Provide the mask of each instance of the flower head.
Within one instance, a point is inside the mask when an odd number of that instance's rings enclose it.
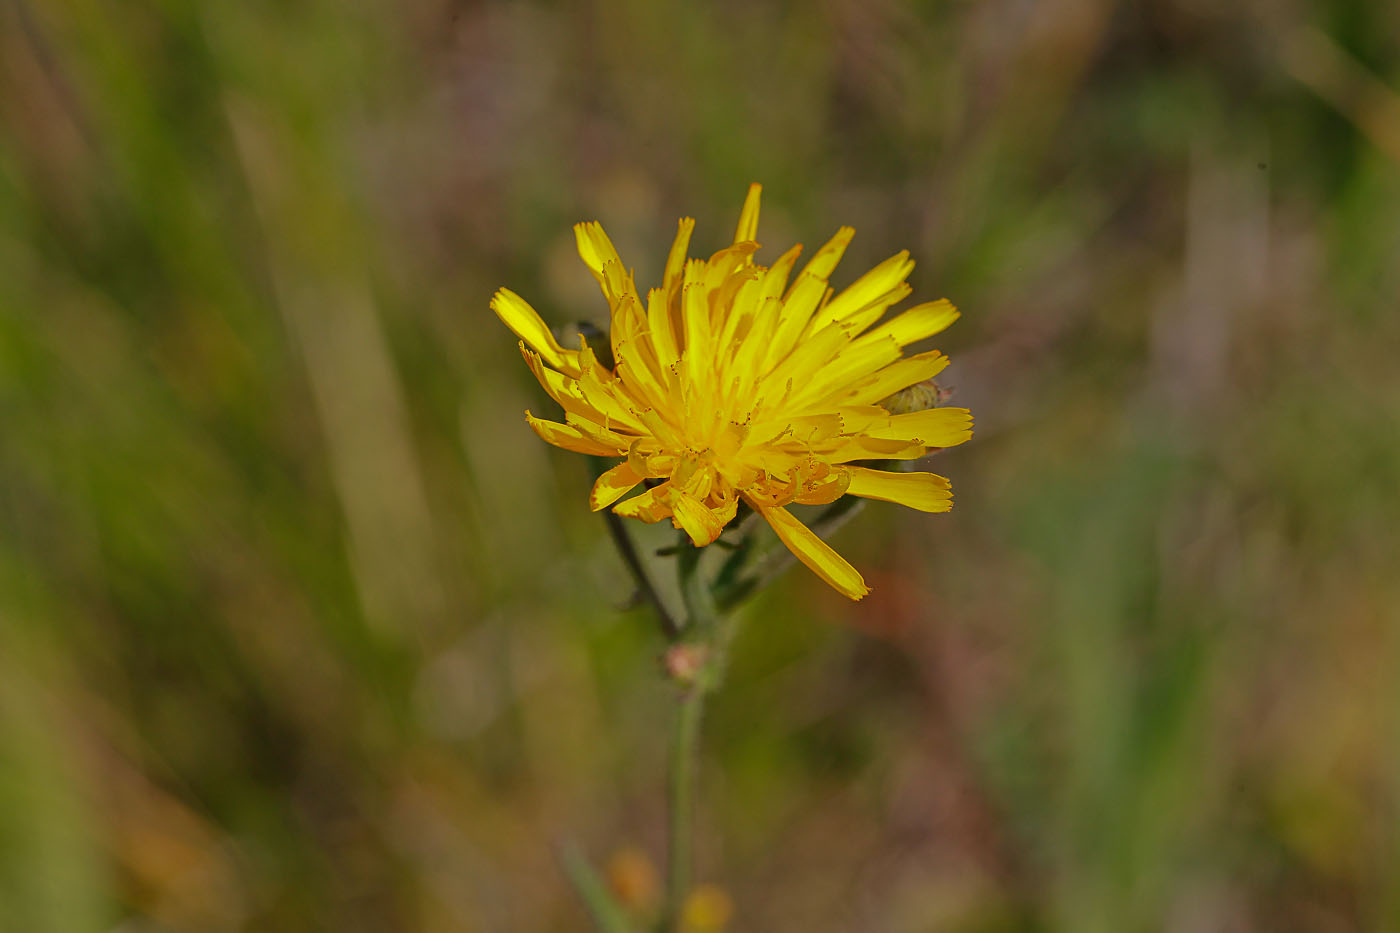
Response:
[[[682,219],[666,264],[662,285],[642,296],[599,223],[574,226],[580,255],[598,281],[611,309],[610,367],[581,336],[578,350],[562,347],[529,303],[505,288],[495,293],[491,307],[520,338],[523,355],[541,384],[566,413],[564,423],[526,416],[530,426],[547,442],[568,450],[621,460],[598,479],[590,496],[592,507],[651,522],[670,518],[698,547],[712,543],[735,516],[741,499],[763,516],[794,555],[841,593],[858,600],[869,591],[859,572],[787,510],[789,504],[826,504],[846,494],[889,501],[928,512],[948,511],[952,497],[948,480],[928,472],[889,472],[856,465],[860,461],[913,459],[971,437],[971,415],[965,408],[935,407],[897,413],[884,401],[939,374],[949,360],[937,350],[904,357],[903,347],[941,332],[960,315],[946,299],[914,306],[881,322],[887,311],[912,291],[905,280],[915,265],[906,251],[889,258],[835,295],[827,281],[855,232],[844,226],[793,276],[801,245],[794,246],[767,268],[754,262],[760,185],[750,187],[732,244],[706,260],[686,258],[694,220]],[[630,498],[621,498],[648,480],[647,488]]]

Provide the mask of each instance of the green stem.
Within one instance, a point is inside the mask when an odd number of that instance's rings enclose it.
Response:
[[[699,751],[700,728],[707,689],[698,682],[687,689],[677,712],[672,740],[670,760],[668,875],[662,929],[668,933],[681,929],[685,901],[691,889],[694,839],[695,793]]]
[[[685,606],[687,617],[684,628],[694,640],[699,632],[702,638],[707,636],[717,613],[715,602],[708,582],[698,570],[703,549],[695,547],[683,533],[677,556],[677,564],[681,593]]]
[[[695,803],[701,725],[705,700],[718,678],[716,654],[713,649],[716,631],[716,607],[709,583],[700,572],[700,559],[703,552],[682,535],[676,556],[680,588],[687,614],[681,638],[672,639],[673,648],[690,648],[701,653],[701,662],[692,682],[686,683],[674,723],[670,752],[668,861],[666,895],[660,929],[673,933],[681,928],[684,904],[692,886]]]

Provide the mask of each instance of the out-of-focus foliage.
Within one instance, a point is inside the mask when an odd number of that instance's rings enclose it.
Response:
[[[626,579],[586,501],[587,468],[535,439],[520,412],[548,407],[486,300],[508,282],[560,326],[605,310],[572,246],[570,222],[600,218],[646,283],[657,277],[677,215],[694,213],[699,251],[720,246],[748,181],[764,182],[766,236],[816,246],[843,222],[857,227],[849,269],[910,247],[917,298],[952,297],[966,316],[943,340],[957,401],[978,414],[979,436],[936,462],[959,496],[949,517],[871,507],[839,541],[876,590],[850,605],[798,571],[748,612],[731,679],[707,723],[700,869],[734,901],[736,929],[773,931],[1348,931],[1400,926],[1400,578],[1400,314],[1400,6],[1367,0],[1222,4],[1192,0],[744,3],[394,3],[15,0],[0,7],[0,930],[573,930],[583,926],[553,853],[569,837],[595,856],[661,852],[661,761],[669,702],[646,614],[620,611]]]

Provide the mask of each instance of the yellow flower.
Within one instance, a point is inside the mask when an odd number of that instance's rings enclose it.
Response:
[[[624,459],[598,478],[590,497],[594,511],[612,506],[619,515],[654,522],[669,518],[699,547],[715,541],[743,499],[767,520],[784,544],[815,573],[849,598],[859,599],[869,591],[859,572],[784,507],[790,504],[826,504],[846,494],[894,502],[927,512],[948,511],[952,497],[948,480],[928,472],[887,472],[854,465],[857,461],[910,459],[966,441],[972,434],[968,409],[940,407],[895,414],[881,403],[897,392],[930,379],[947,366],[948,358],[935,350],[904,358],[903,347],[941,332],[960,315],[946,299],[915,306],[878,323],[888,310],[912,291],[906,280],[914,265],[906,250],[890,258],[835,295],[827,281],[855,232],[843,226],[788,284],[802,246],[794,246],[767,268],[753,262],[761,186],[753,184],[743,206],[733,244],[706,260],[686,259],[694,219],[681,219],[660,286],[642,296],[599,223],[575,225],[579,253],[599,283],[611,309],[611,363],[605,366],[582,336],[577,351],[561,346],[532,306],[506,288],[495,293],[490,306],[521,339],[523,356],[544,388],[566,413],[563,424],[526,414],[528,423],[546,442],[580,453]],[[617,501],[646,480],[661,480],[636,496]]]

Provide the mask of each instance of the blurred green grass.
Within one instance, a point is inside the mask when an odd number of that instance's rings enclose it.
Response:
[[[945,342],[959,399],[978,415],[978,438],[938,460],[959,496],[949,517],[870,508],[840,538],[876,592],[851,606],[796,572],[752,609],[707,731],[701,873],[733,894],[740,930],[1375,930],[1397,928],[1397,580],[1400,232],[1400,11],[1360,0],[1218,9],[1192,0],[773,4],[212,3],[19,0],[0,11],[0,930],[580,930],[552,846],[572,836],[600,861],[633,844],[659,854],[665,688],[646,616],[623,611],[624,574],[585,503],[586,465],[538,443],[519,413],[547,406],[486,301],[507,283],[560,325],[604,311],[572,249],[571,222],[599,218],[644,280],[656,277],[677,215],[696,215],[698,251],[719,246],[750,180],[765,183],[764,242],[820,242],[840,223],[857,227],[845,279],[900,248],[914,252],[916,297],[950,296],[965,312]]]

